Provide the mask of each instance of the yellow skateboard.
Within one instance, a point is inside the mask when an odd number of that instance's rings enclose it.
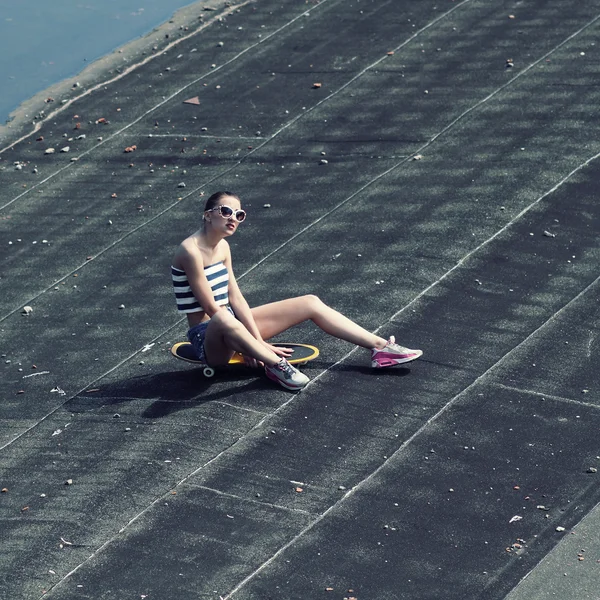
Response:
[[[319,356],[319,351],[317,347],[308,344],[288,343],[274,343],[273,346],[280,347],[289,348],[293,350],[292,356],[287,359],[290,364],[303,365]],[[171,349],[171,353],[177,358],[197,365],[204,366],[203,373],[208,378],[213,377],[215,373],[215,369],[204,362],[199,360],[192,346],[189,342],[178,342]],[[244,365],[244,359],[241,354],[235,353],[229,362],[229,366]]]

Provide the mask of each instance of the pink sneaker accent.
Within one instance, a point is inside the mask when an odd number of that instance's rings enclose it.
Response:
[[[391,335],[384,349],[379,349],[373,348],[371,352],[371,364],[373,368],[382,368],[410,362],[419,358],[423,353],[421,350],[405,348],[395,343],[395,337]]]

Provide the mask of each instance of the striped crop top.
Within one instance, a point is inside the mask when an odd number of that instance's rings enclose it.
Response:
[[[194,295],[191,288],[185,271],[172,266],[171,270],[178,311],[184,313],[188,313],[199,312],[204,310]],[[210,285],[214,299],[217,305],[227,305],[229,301],[228,294],[228,290],[229,272],[222,261],[206,267],[205,266],[204,271]]]

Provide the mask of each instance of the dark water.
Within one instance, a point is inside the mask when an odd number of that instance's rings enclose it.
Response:
[[[77,74],[90,63],[128,42],[146,34],[159,25],[170,19],[175,11],[194,2],[188,0],[0,0],[0,123],[5,123],[10,112],[22,102],[50,85]]]

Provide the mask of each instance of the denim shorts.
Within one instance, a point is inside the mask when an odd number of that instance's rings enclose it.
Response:
[[[198,359],[202,362],[207,363],[206,358],[204,344],[207,329],[210,322],[210,319],[198,324],[188,330],[187,335],[188,339],[197,355]],[[230,306],[227,306],[228,311],[235,316],[233,311]]]

